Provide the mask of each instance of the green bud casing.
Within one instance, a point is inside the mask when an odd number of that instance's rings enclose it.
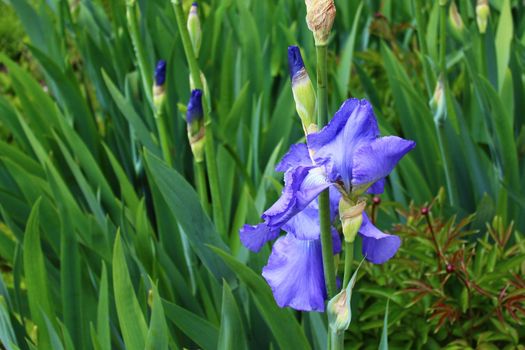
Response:
[[[200,22],[198,14],[198,6],[196,2],[194,2],[191,7],[188,17],[187,23],[187,27],[189,34],[190,40],[192,44],[195,55],[197,58],[199,55],[200,49],[202,41],[202,31]]]
[[[476,10],[476,17],[478,28],[480,33],[483,34],[487,31],[486,30],[490,13],[490,8],[488,2],[488,0],[479,0],[477,1]]]
[[[357,204],[352,203],[346,198],[342,197],[339,203],[339,207],[340,219],[341,220],[344,238],[346,242],[353,243],[362,224],[363,220],[363,216],[362,214],[366,206],[366,201],[362,200],[358,201]]]

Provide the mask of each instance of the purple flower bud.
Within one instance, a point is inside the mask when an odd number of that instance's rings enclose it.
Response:
[[[196,89],[192,90],[189,102],[188,101],[186,118],[189,125],[192,121],[196,121],[201,120],[203,116],[202,97],[202,90]]]
[[[192,6],[197,7],[198,7],[198,3],[196,1],[192,3]]]
[[[294,76],[300,71],[304,68],[304,64],[299,47],[295,46],[289,46],[288,49],[288,55],[289,69],[290,77],[293,81]]]
[[[155,70],[155,85],[160,86],[164,85],[166,76],[166,65],[167,65],[166,61],[161,59],[157,63]]]

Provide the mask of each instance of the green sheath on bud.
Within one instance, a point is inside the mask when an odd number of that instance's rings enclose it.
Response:
[[[202,40],[202,33],[201,26],[198,14],[198,5],[196,1],[191,6],[187,22],[187,27],[189,34],[190,39],[194,50],[195,56],[198,58]]]
[[[197,89],[191,92],[190,100],[188,104],[186,116],[188,139],[196,162],[202,162],[204,153],[206,131],[205,128],[203,115],[202,96],[202,91]]]
[[[451,31],[456,39],[463,41],[465,37],[465,27],[463,21],[456,5],[455,1],[452,1],[452,2],[449,8],[449,17],[448,17],[451,30]]]
[[[444,120],[446,116],[445,113],[446,112],[445,108],[444,83],[443,78],[444,77],[440,76],[437,83],[432,99],[430,100],[429,105],[433,113],[434,119],[436,122],[440,122]]]
[[[490,8],[488,2],[488,0],[479,0],[477,1],[476,10],[476,18],[478,27],[481,34],[484,34],[486,31],[488,20],[490,13]]]
[[[343,232],[345,241],[349,243],[353,243],[362,224],[363,220],[363,212],[366,206],[366,200],[361,200],[356,203],[352,203],[346,198],[342,197],[339,203],[339,208],[340,218],[342,225]]]
[[[301,120],[305,135],[312,133],[317,131],[316,116],[316,97],[314,88],[304,65],[300,51],[300,49],[296,46],[290,46],[288,49],[289,70],[293,94],[297,112]]]
[[[358,272],[364,259],[363,259],[356,270],[353,274],[346,288],[344,286],[340,293],[333,297],[328,303],[326,312],[328,317],[329,327],[333,333],[339,334],[347,330],[351,322],[352,317],[351,308],[351,296],[355,285]]]
[[[200,72],[200,76],[202,87],[203,93],[208,107],[212,106],[211,105],[209,90],[209,89],[206,78],[203,72],[201,70]],[[190,90],[195,90],[196,88],[192,75],[190,73],[189,78]]]

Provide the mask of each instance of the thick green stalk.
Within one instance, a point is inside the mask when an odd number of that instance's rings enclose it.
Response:
[[[167,130],[166,125],[165,116],[163,105],[161,105],[155,112],[155,118],[157,126],[161,148],[164,159],[169,166],[172,166],[173,164],[172,158],[170,150],[170,144]]]
[[[142,78],[143,86],[147,98],[150,104],[153,105],[152,91],[153,81],[153,70],[146,58],[145,50],[141,39],[137,16],[136,1],[134,0],[127,1],[127,17],[130,35],[135,52],[138,64],[140,74]]]
[[[339,332],[331,331],[330,334],[330,349],[333,350],[344,350],[344,332]]]
[[[319,197],[319,211],[321,234],[323,265],[327,292],[330,300],[336,293],[336,287],[335,270],[333,254],[333,246],[331,232],[329,190],[324,190]],[[322,128],[328,120],[327,105],[328,102],[326,80],[327,81],[327,46],[317,46],[317,85],[318,107],[318,122],[319,128]]]
[[[210,209],[208,199],[208,194],[206,178],[205,167],[204,162],[195,162],[195,166],[197,185],[197,189],[200,199],[202,206],[206,212],[206,213],[210,214]]]
[[[318,125],[321,129],[328,121],[328,106],[327,83],[327,46],[316,46],[317,60],[317,92],[318,104],[317,103],[318,110]]]
[[[350,279],[350,277],[354,255],[354,247],[353,243],[347,242],[345,240],[344,245],[345,259],[344,270],[344,274],[342,288],[346,288],[347,285]]]
[[[213,218],[216,225],[217,229],[221,235],[226,235],[226,226],[225,224],[218,175],[215,153],[213,133],[211,125],[211,119],[209,113],[209,107],[207,103],[203,103],[203,110],[206,129],[205,146],[205,157],[211,194],[213,211]],[[191,77],[197,89],[203,90],[203,85],[200,76],[200,69],[190,40],[188,31],[185,23],[181,0],[172,0],[176,18],[177,24],[181,38],[186,58],[188,62]]]

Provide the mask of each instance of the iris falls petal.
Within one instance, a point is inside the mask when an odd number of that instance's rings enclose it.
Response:
[[[269,226],[276,227],[280,227],[283,225],[295,215],[301,211],[325,189],[329,187],[331,184],[326,177],[322,168],[313,166],[303,167],[302,166],[291,169],[285,173],[285,185],[283,189],[281,197],[261,216],[267,222]]]
[[[264,222],[257,225],[244,225],[239,232],[241,241],[244,246],[252,251],[257,252],[260,250],[265,243],[278,237],[280,232],[280,228],[271,228]]]
[[[359,232],[362,238],[362,253],[368,261],[377,264],[381,264],[392,258],[400,247],[401,241],[398,236],[386,234],[382,232],[371,223],[366,214],[363,214],[363,222]]]
[[[324,303],[327,296],[325,285],[322,258],[321,244],[319,240],[301,240],[296,238],[291,233],[276,240],[267,264],[263,269],[262,274],[270,286],[277,304],[281,307],[289,306],[297,310],[308,311],[316,311],[323,312],[325,307]]]
[[[281,160],[276,166],[275,170],[279,172],[284,172],[292,168],[300,166],[309,166],[314,165],[310,157],[307,146],[303,143],[299,143],[291,146],[289,151],[285,154]]]

